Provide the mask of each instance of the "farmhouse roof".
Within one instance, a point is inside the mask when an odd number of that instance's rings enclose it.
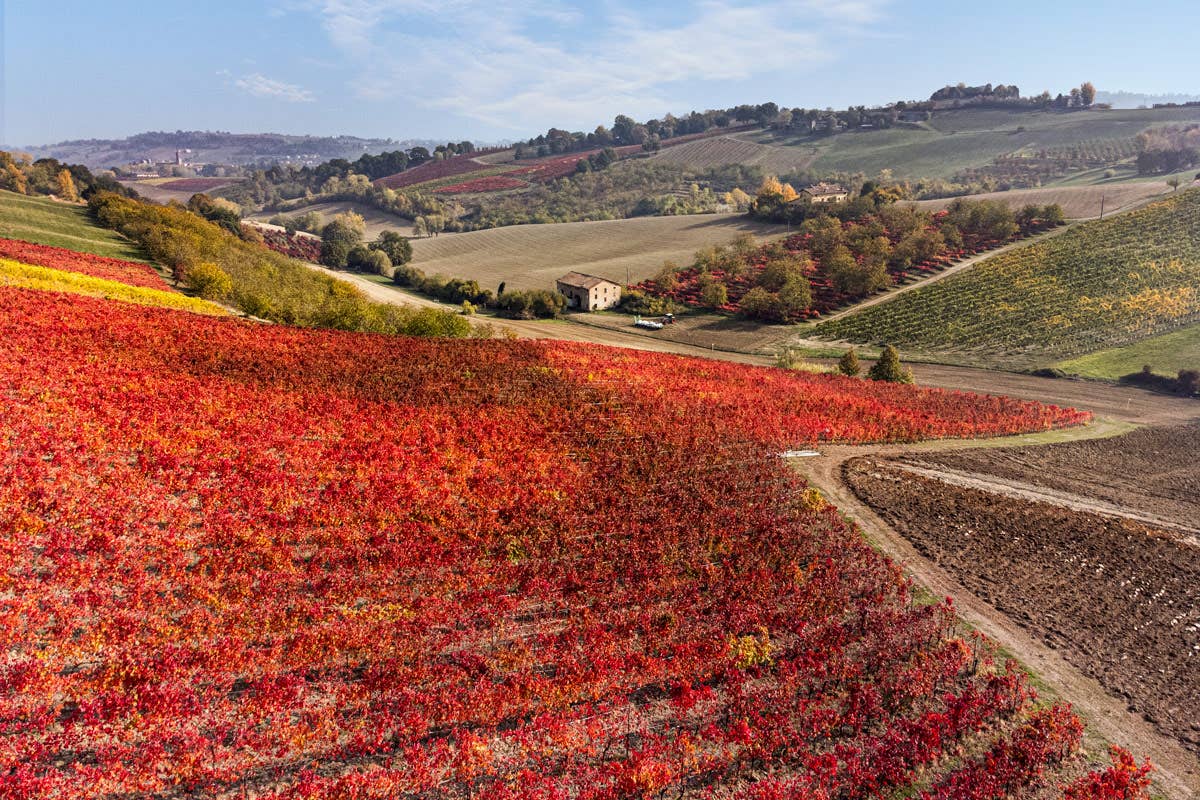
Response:
[[[804,188],[801,192],[814,196],[826,196],[838,194],[844,194],[848,191],[840,185],[822,182]]]
[[[569,272],[557,281],[557,282],[570,286],[589,290],[604,283],[619,285],[612,281],[601,277],[575,272]]]

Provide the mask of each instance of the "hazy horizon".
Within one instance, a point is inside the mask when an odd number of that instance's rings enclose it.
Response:
[[[71,4],[12,0],[4,6],[4,120],[0,140],[14,146],[38,146],[74,139],[119,138],[146,131],[202,130],[394,139],[502,141],[527,138],[554,126],[587,131],[621,113],[641,118],[771,100],[785,106],[836,107],[923,98],[945,84],[1016,83],[1025,94],[1064,92],[1087,79],[1101,90],[1139,95],[1188,94],[1198,88],[1178,84],[1200,72],[1200,53],[1161,40],[1160,20],[1200,21],[1200,11],[1179,0],[1158,4],[1153,18],[1132,17],[1124,10],[1069,3],[1051,8],[1024,0],[1009,4],[1003,13],[983,13],[941,1],[914,8],[889,0],[672,2],[644,8],[611,1],[597,6],[557,0],[485,5],[477,0],[268,0],[146,7],[128,0],[81,8]]]

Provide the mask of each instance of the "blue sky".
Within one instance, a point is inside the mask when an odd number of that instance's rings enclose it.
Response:
[[[1103,90],[1200,92],[1200,51],[1192,40],[1200,22],[1200,4],[1192,0],[1160,0],[1135,6],[1126,2],[907,2],[896,0],[709,0],[702,2],[439,0],[206,0],[199,2],[128,0],[0,0],[5,12],[3,127],[0,142],[32,144],[87,137],[118,137],[146,130],[205,129],[488,141],[528,137],[552,125],[587,131],[623,112],[637,118],[771,100],[788,107],[840,107],[922,97],[946,83],[1017,83],[1025,93],[1058,92],[1089,79]]]

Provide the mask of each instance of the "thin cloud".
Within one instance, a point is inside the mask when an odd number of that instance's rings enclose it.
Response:
[[[659,114],[679,100],[696,81],[719,84],[784,73],[796,74],[833,61],[844,48],[847,35],[870,35],[883,18],[887,0],[703,0],[674,16],[679,21],[666,24],[642,7],[605,4],[591,19],[567,3],[549,0],[515,3],[473,0],[306,0],[304,8],[317,14],[331,42],[358,71],[352,90],[368,101],[403,101],[445,110],[494,125],[525,130],[550,124],[587,126],[612,109],[635,115]]]
[[[316,98],[312,92],[300,86],[269,78],[259,73],[253,73],[234,80],[234,85],[239,89],[253,96],[258,97],[276,99],[294,103],[303,103],[314,102]]]

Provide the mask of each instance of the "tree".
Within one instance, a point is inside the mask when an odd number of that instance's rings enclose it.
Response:
[[[1084,82],[1079,88],[1079,93],[1081,102],[1084,107],[1090,107],[1094,103],[1096,95],[1096,87],[1090,82]]]
[[[844,375],[854,377],[858,376],[861,372],[861,367],[855,347],[851,347],[840,359],[837,366],[839,372]]]
[[[714,279],[707,282],[703,287],[700,295],[702,303],[707,307],[715,309],[728,303],[728,294],[725,284]]]
[[[333,268],[345,268],[350,262],[352,253],[360,247],[365,231],[365,222],[362,216],[353,212],[346,212],[336,215],[322,230],[322,244],[320,261],[323,265]],[[362,254],[355,256],[355,263],[362,262]]]
[[[386,254],[392,266],[400,266],[409,262],[412,257],[412,248],[407,238],[397,231],[391,230],[385,230],[380,235],[377,240],[370,245],[371,249]]]
[[[61,199],[70,202],[77,202],[79,198],[78,192],[74,181],[69,170],[64,168],[58,172],[56,180],[58,185],[58,193]]]
[[[875,381],[880,381],[910,384],[914,383],[911,370],[905,367],[901,363],[898,352],[895,347],[888,345],[884,349],[879,358],[868,372],[868,378]]]
[[[413,228],[414,237],[424,238],[429,236],[429,230],[427,221],[424,216],[418,216],[414,219]]]

